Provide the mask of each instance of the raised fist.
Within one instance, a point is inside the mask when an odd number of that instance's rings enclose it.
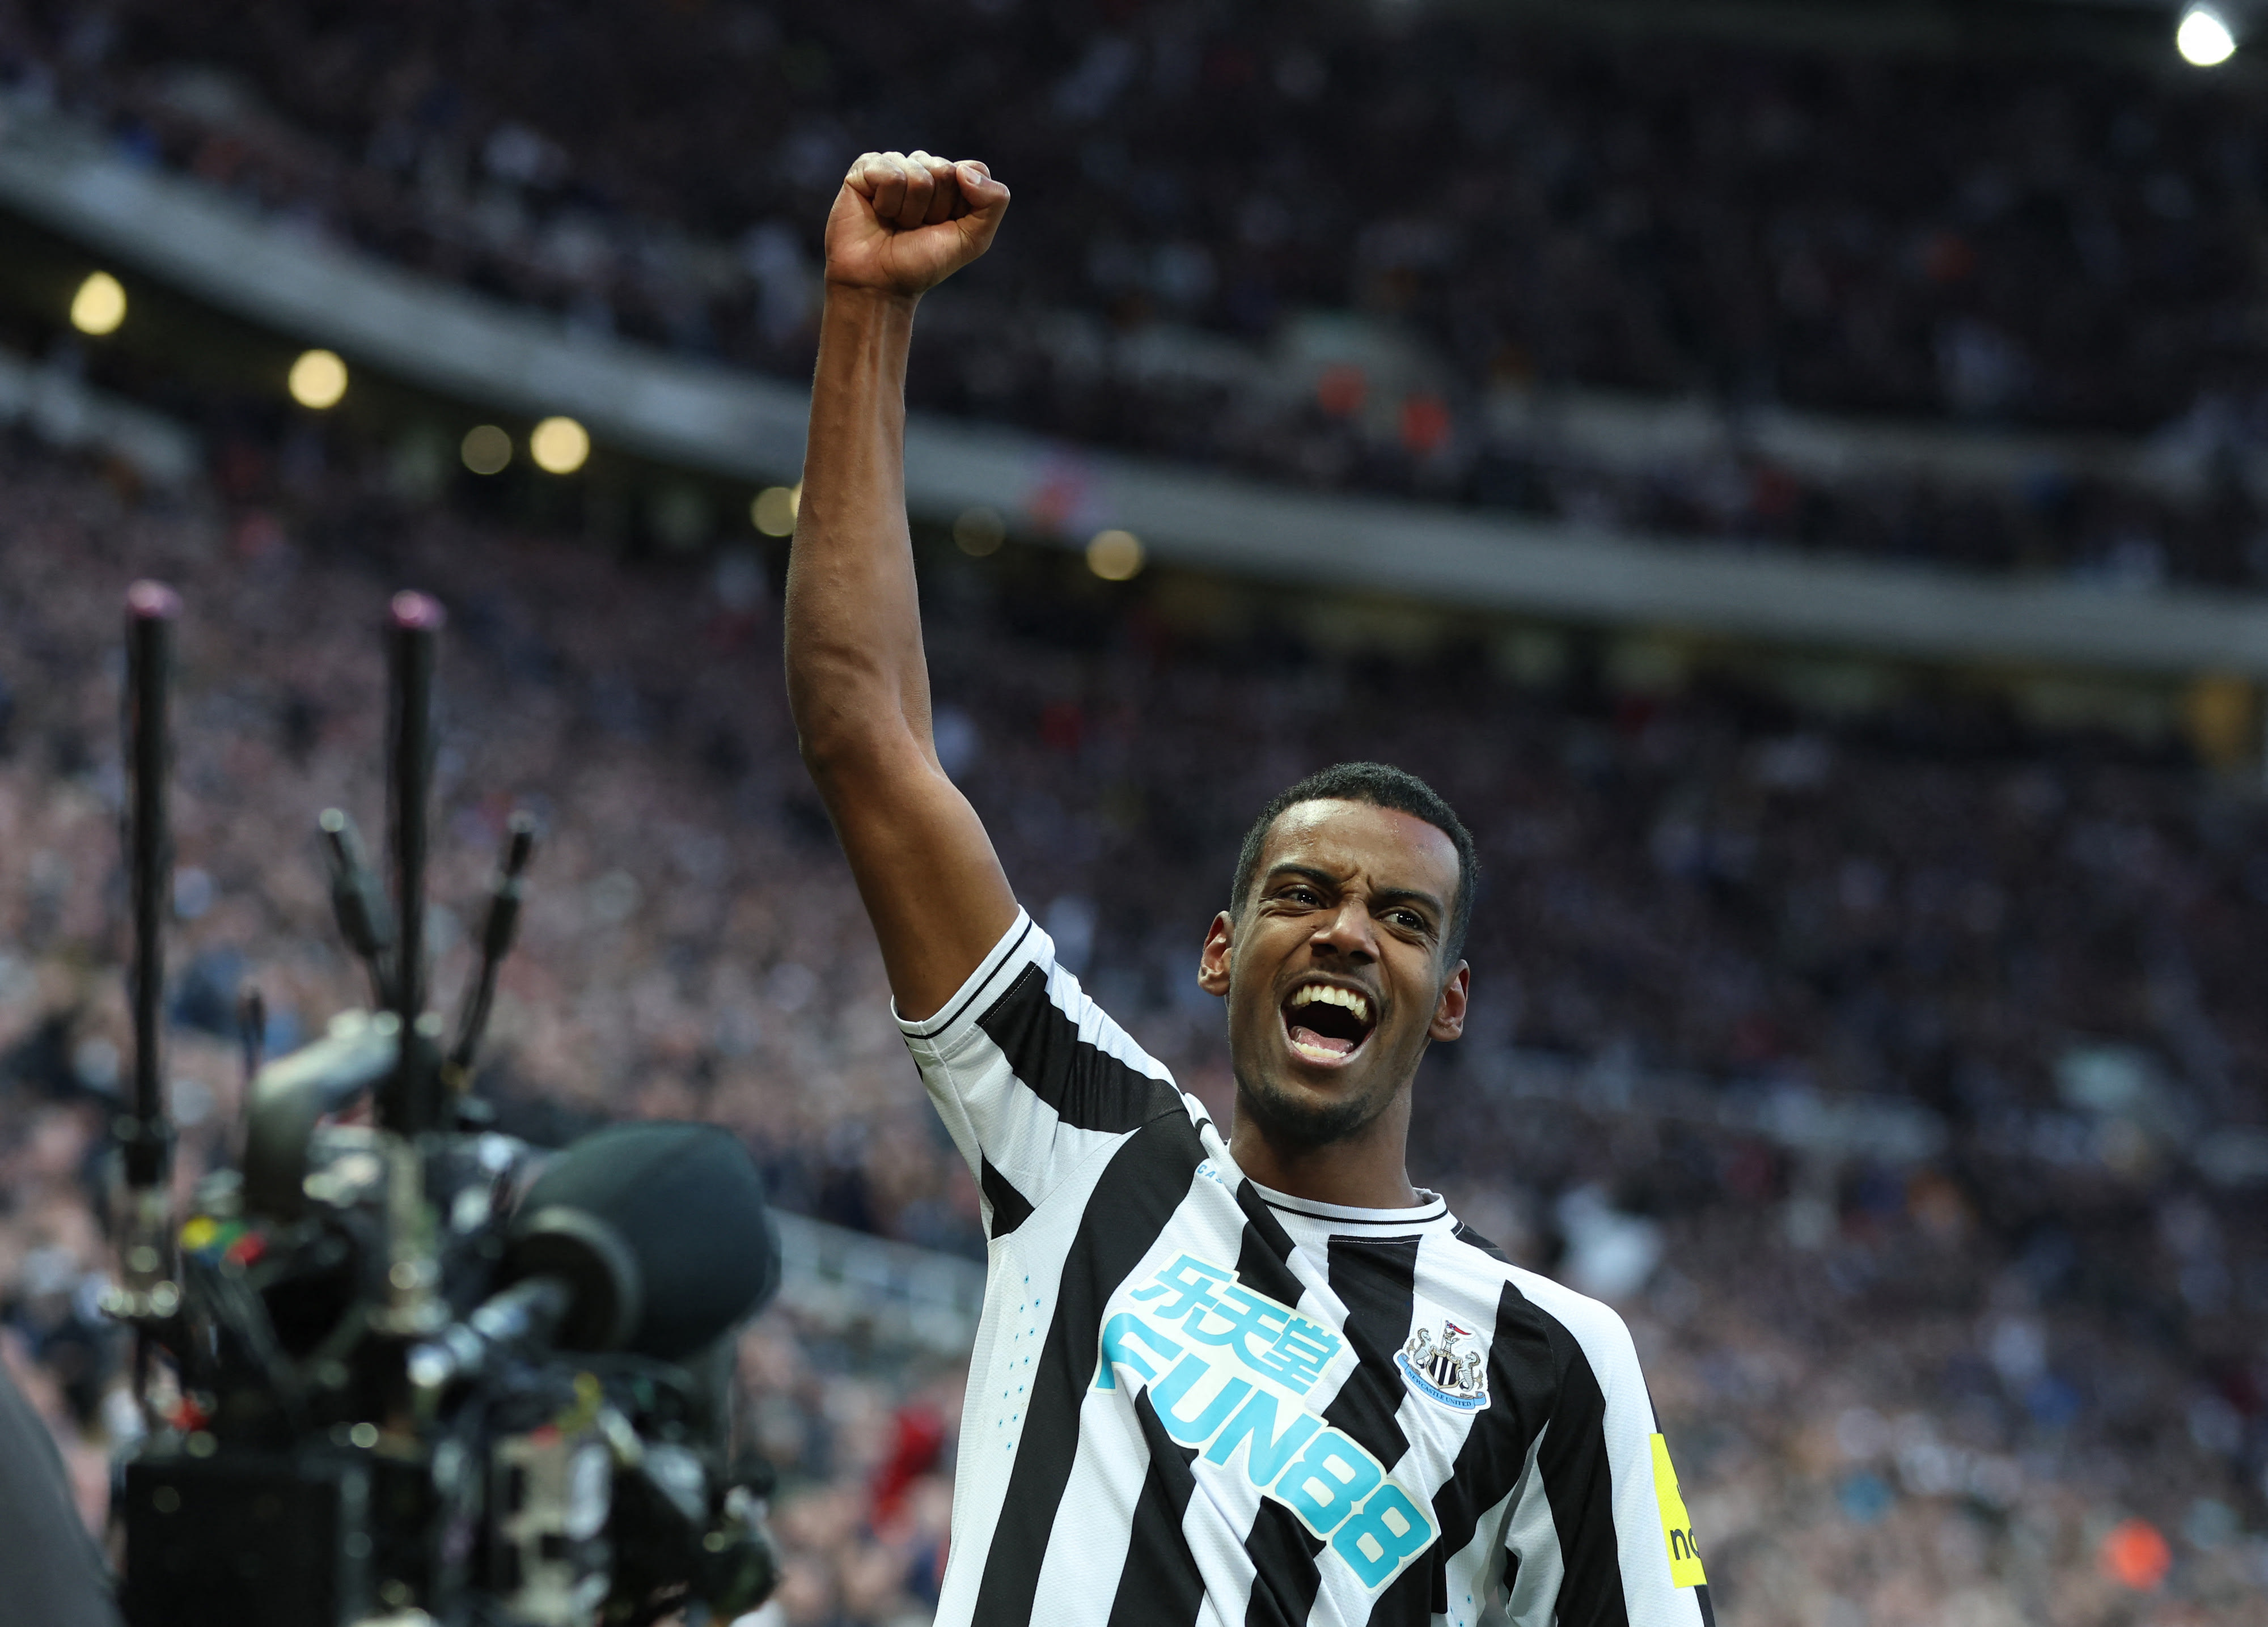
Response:
[[[852,165],[830,212],[825,235],[826,277],[830,287],[870,290],[916,297],[985,253],[1009,202],[1009,191],[976,160],[949,161],[918,151],[909,154],[867,152]]]

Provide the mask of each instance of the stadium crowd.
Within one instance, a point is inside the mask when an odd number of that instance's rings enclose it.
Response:
[[[9,4],[0,5],[0,85],[101,121],[126,155],[181,170],[393,260],[559,313],[570,323],[799,377],[808,375],[820,222],[849,158],[867,145],[983,153],[1027,200],[1009,243],[932,310],[912,385],[921,405],[1324,488],[1359,487],[1651,529],[2110,578],[2251,584],[2268,573],[2257,477],[2268,384],[2252,293],[2264,124],[2243,92],[2068,54],[1883,55],[1531,26],[1460,9],[969,0],[931,8],[754,4],[553,8],[270,4],[251,18],[205,3]],[[2106,480],[2082,460],[1982,482],[1883,472],[1831,479],[1782,467],[1743,438],[1742,413],[1778,404],[1849,414],[2167,434],[2192,472],[2177,494]],[[1575,385],[1712,401],[1728,416],[1723,445],[1643,474],[1605,466],[1524,406]],[[1337,344],[1320,312],[1385,341],[1385,358]]]
[[[1329,760],[1386,755],[1429,777],[1465,812],[1483,845],[1473,1031],[1421,1079],[1416,1171],[1516,1256],[1615,1296],[1638,1332],[1727,1619],[1752,1623],[2240,1623],[2268,1585],[2268,1247],[2255,1189],[2209,1181],[2199,1140],[2240,1138],[2268,1115],[2268,1034],[2250,984],[2268,901],[2268,814],[2251,788],[2165,744],[2024,726],[1985,697],[1917,691],[1845,716],[1795,707],[1754,683],[1643,681],[1577,647],[1558,669],[1466,645],[1353,655],[1223,585],[1159,574],[1108,585],[1042,549],[971,559],[924,535],[940,754],[985,814],[1020,892],[1101,999],[1219,1113],[1231,1105],[1219,1012],[1190,975],[1246,815],[1280,784]],[[746,1137],[784,1207],[934,1248],[982,1254],[974,1186],[939,1131],[899,1046],[867,929],[796,758],[777,674],[776,557],[737,550],[643,558],[392,496],[382,461],[344,445],[265,461],[240,448],[229,492],[166,496],[10,441],[0,460],[0,1349],[55,1422],[91,1520],[101,1513],[107,1447],[130,1432],[112,1334],[92,1310],[108,1259],[96,1207],[102,1124],[124,1051],[115,591],[153,573],[183,591],[170,1075],[187,1181],[225,1152],[240,1084],[232,1037],[237,990],[261,988],[278,1052],[365,997],[330,927],[312,820],[333,804],[380,824],[381,605],[409,582],[447,604],[435,942],[440,991],[464,979],[468,911],[514,806],[544,821],[520,948],[505,973],[485,1085],[516,1131],[555,1140],[608,1115],[703,1116]],[[918,1622],[935,1589],[949,1504],[955,1372],[900,1365],[777,1309],[742,1344],[747,1429],[784,1474],[775,1519],[790,1561],[782,1608],[799,1624]],[[1622,1108],[1631,1077],[1668,1074],[1724,1101],[1762,1090],[1923,1106],[1947,1129],[1935,1152],[1900,1159]],[[1557,1056],[1591,1071],[1584,1093],[1550,1100],[1503,1086],[1509,1062]]]

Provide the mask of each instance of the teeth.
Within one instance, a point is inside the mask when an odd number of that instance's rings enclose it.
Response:
[[[1347,1009],[1363,1021],[1370,1021],[1370,1009],[1366,998],[1358,992],[1329,985],[1309,984],[1296,990],[1289,1003],[1291,1009],[1297,1010],[1314,1003],[1331,1004]]]

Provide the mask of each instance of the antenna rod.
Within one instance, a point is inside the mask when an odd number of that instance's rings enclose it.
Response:
[[[121,1137],[128,1184],[143,1192],[162,1186],[168,1174],[171,1136],[163,1099],[160,1020],[165,981],[164,922],[169,899],[172,854],[167,796],[170,750],[168,709],[173,625],[180,609],[178,596],[163,584],[144,579],[131,585],[126,597],[127,669],[125,717],[130,786],[127,821],[134,939],[131,995],[135,1049],[130,1109]]]
[[[358,832],[351,818],[336,807],[323,810],[317,821],[326,846],[335,917],[343,937],[364,961],[372,983],[375,1006],[394,1008],[395,999],[389,965],[394,945],[394,924],[379,883],[372,872]]]
[[[504,851],[491,888],[482,938],[482,957],[475,982],[468,992],[460,1016],[457,1039],[450,1055],[448,1072],[452,1087],[461,1093],[468,1088],[470,1073],[490,1018],[498,969],[512,944],[523,895],[521,878],[534,850],[536,830],[534,818],[522,810],[511,815]]]
[[[422,1066],[417,1026],[424,1004],[423,948],[423,881],[428,846],[427,816],[432,769],[431,702],[438,631],[446,619],[439,603],[422,593],[402,591],[392,600],[388,627],[393,710],[390,767],[392,842],[396,889],[396,933],[393,989],[400,1042],[395,1077],[378,1102],[379,1123],[401,1135],[414,1136],[441,1127],[438,1075]]]
[[[243,1064],[243,1076],[247,1093],[265,1063],[267,1014],[263,994],[256,984],[246,984],[240,992],[238,1007],[239,1038]]]
[[[166,795],[171,752],[167,718],[173,626],[180,607],[177,595],[163,584],[144,579],[130,586],[126,600],[127,670],[122,709],[129,784],[124,829],[135,939],[129,986],[135,1042],[130,1101],[114,1123],[126,1183],[120,1255],[122,1281],[102,1298],[106,1312],[134,1324],[131,1379],[134,1399],[147,1411],[155,1335],[151,1325],[173,1317],[180,1307],[180,1289],[172,1277],[173,1233],[168,1180],[172,1133],[165,1108],[160,1046],[165,973],[164,928],[170,892],[172,852]]]

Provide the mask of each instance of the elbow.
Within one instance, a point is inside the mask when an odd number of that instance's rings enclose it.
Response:
[[[890,773],[915,748],[903,720],[893,711],[860,712],[833,706],[814,716],[798,716],[798,752],[809,776],[826,799],[832,801],[836,793]]]
[[[836,730],[814,730],[799,725],[797,744],[799,756],[810,778],[823,789],[852,776],[860,755],[853,741]]]
[[[806,661],[790,663],[788,688],[791,714],[797,733],[799,755],[815,777],[859,754],[864,747],[897,721],[882,703],[887,691],[869,673]]]
[[[788,671],[789,702],[800,758],[814,783],[830,801],[838,790],[855,792],[855,787],[900,772],[928,755],[908,715],[899,684],[865,652],[806,647],[791,652]]]

